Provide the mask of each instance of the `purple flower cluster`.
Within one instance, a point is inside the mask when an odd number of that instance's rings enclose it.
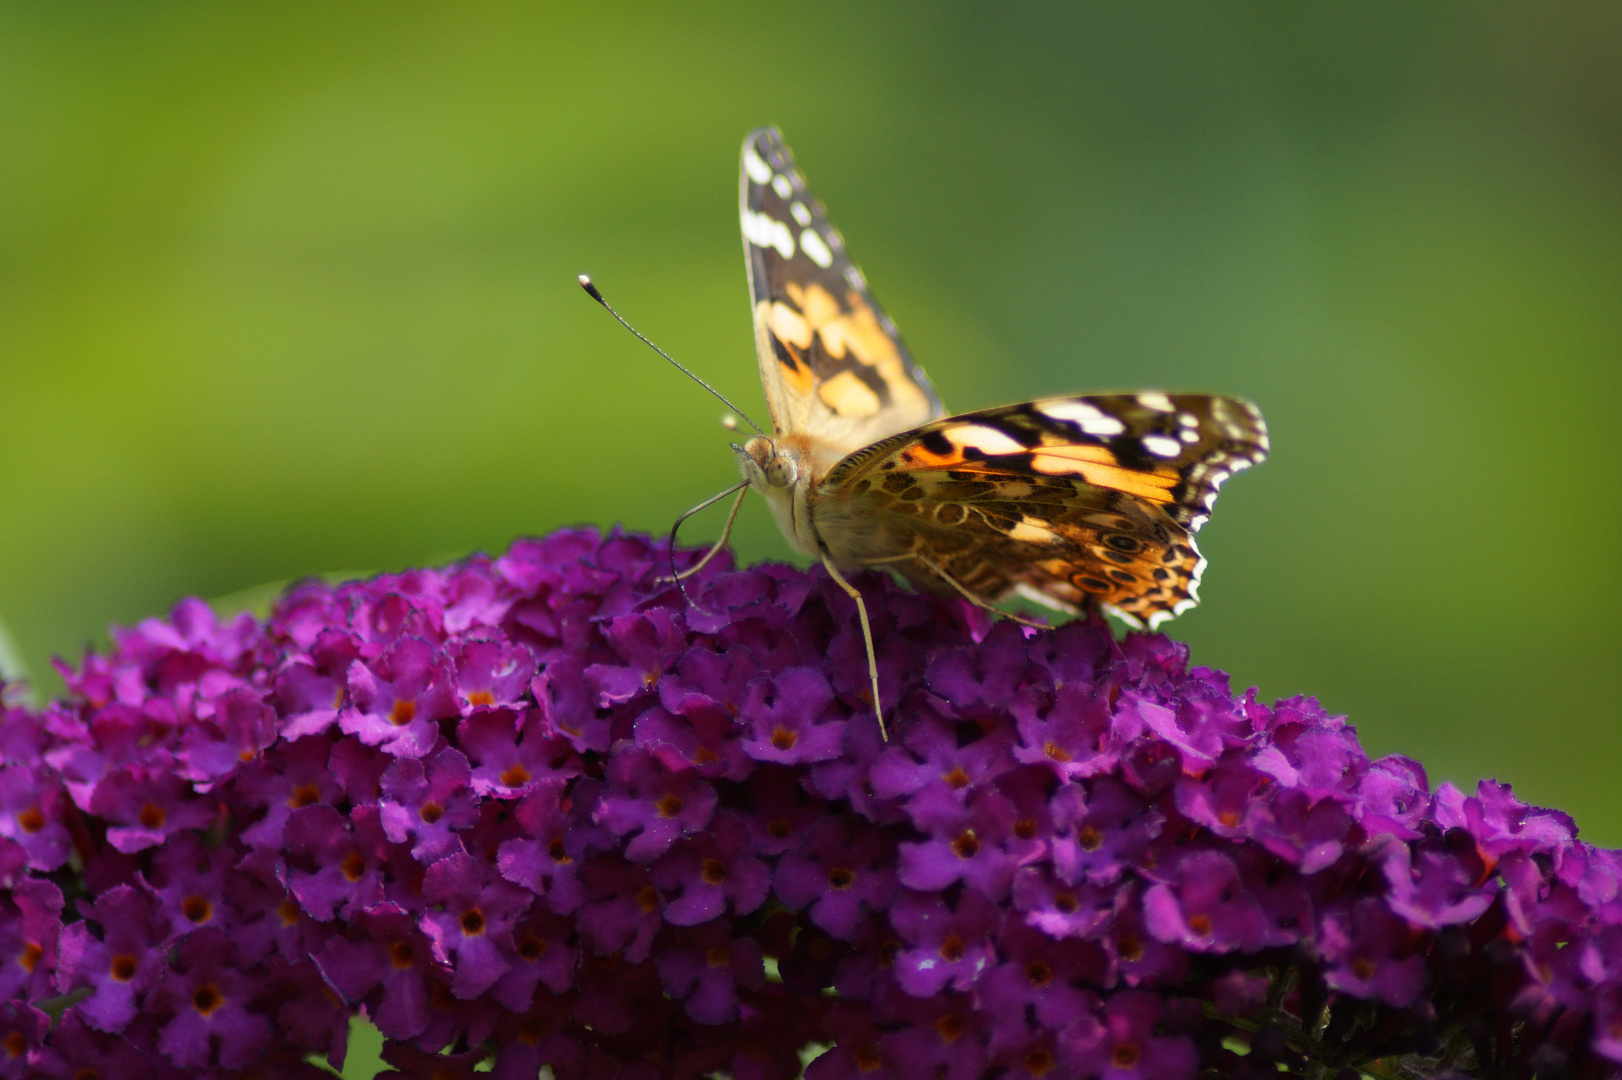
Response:
[[[821,571],[712,564],[687,583],[696,607],[660,579],[667,556],[643,538],[571,530],[447,568],[292,588],[265,623],[244,615],[224,625],[196,600],[126,633],[67,677],[70,695],[37,711],[4,707],[0,739],[0,1078],[316,1077],[343,1061],[350,1016],[361,1010],[385,1034],[394,1077],[507,1078],[695,1078],[719,1071],[739,1080],[898,1078],[1148,1078],[1330,1076],[1344,1069],[1539,1077],[1610,1075],[1622,1060],[1622,857],[1579,842],[1567,816],[1522,805],[1500,784],[1431,790],[1416,762],[1366,757],[1352,729],[1305,698],[1265,706],[1161,636],[1114,637],[1096,620],[1036,632],[864,577],[892,740],[880,739],[854,605]]]

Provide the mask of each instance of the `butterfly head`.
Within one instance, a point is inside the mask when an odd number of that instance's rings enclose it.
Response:
[[[738,457],[741,473],[757,490],[791,488],[798,478],[799,468],[793,457],[781,450],[773,440],[765,437],[754,437],[742,446],[732,443],[732,449]]]

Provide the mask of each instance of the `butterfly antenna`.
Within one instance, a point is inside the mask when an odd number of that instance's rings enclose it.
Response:
[[[636,337],[726,405],[760,434],[765,435],[764,430],[722,394],[635,329],[611,306],[587,275],[581,274],[578,278],[580,285],[590,297],[598,303],[623,326]]]

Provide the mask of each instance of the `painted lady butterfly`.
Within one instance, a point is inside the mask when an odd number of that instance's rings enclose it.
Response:
[[[1263,460],[1269,447],[1262,417],[1252,404],[1232,397],[1152,392],[1050,398],[950,417],[851,259],[775,127],[750,133],[743,146],[741,211],[760,371],[775,433],[734,446],[746,484],[764,496],[793,547],[820,560],[855,601],[866,632],[866,606],[839,570],[887,566],[926,593],[965,597],[984,608],[1015,594],[1072,615],[1092,606],[1151,629],[1194,606],[1203,561],[1193,542],[1226,478]],[[866,635],[875,707],[882,720],[871,634]]]

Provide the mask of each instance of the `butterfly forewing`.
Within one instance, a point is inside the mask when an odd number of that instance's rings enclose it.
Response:
[[[1151,626],[1194,605],[1202,562],[1191,536],[1207,519],[1218,488],[1228,476],[1266,457],[1266,429],[1252,405],[1229,397],[1146,393],[1050,399],[943,419],[855,452],[835,466],[816,491],[817,523],[838,557],[892,566],[924,589],[948,595],[955,591],[940,571],[983,599],[995,600],[1017,592],[1069,611],[1095,603]]]
[[[825,464],[868,444],[943,415],[942,405],[921,369],[914,363],[888,315],[875,301],[819,201],[810,192],[777,128],[764,128],[749,134],[743,149],[741,213],[762,382],[777,433],[800,433],[809,438]]]

